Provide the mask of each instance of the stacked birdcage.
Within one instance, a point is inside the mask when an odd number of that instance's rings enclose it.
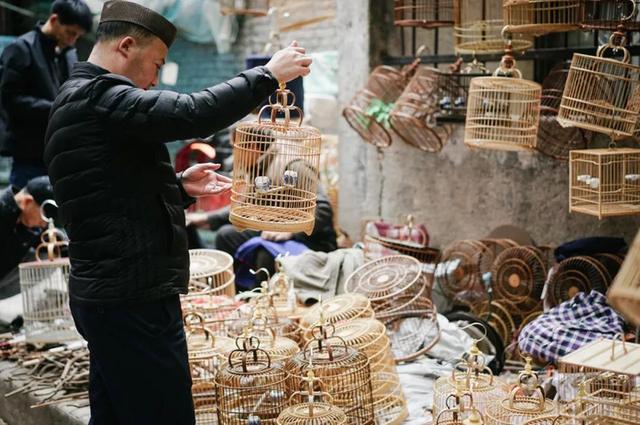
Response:
[[[433,422],[434,425],[484,425],[484,419],[481,413],[471,405],[468,407],[457,406],[452,408],[448,408],[442,411],[438,414]]]
[[[360,319],[370,319],[374,318],[374,312],[371,305],[371,301],[365,296],[360,294],[340,294],[328,300],[324,300],[309,308],[302,317],[300,321],[300,326],[307,332],[306,339],[312,338],[309,333],[312,327],[316,325],[322,317],[327,323],[337,325],[341,323],[347,323],[353,320]]]
[[[441,252],[437,249],[429,247],[429,237],[425,225],[414,225],[413,215],[408,215],[406,223],[402,225],[388,224],[381,220],[375,222],[371,221],[365,224],[364,249],[365,259],[370,261],[383,257],[397,255],[407,255],[415,258],[422,263],[437,263]]]
[[[611,31],[615,30],[622,20],[625,24],[626,29],[630,31],[640,31],[640,23],[637,19],[636,9],[638,4],[635,0],[583,0],[584,6],[583,18],[581,24],[582,29],[589,30],[607,30]]]
[[[502,0],[455,0],[455,23],[454,27],[455,47],[456,53],[462,54],[499,53],[504,50],[504,43],[502,32],[505,25],[503,18]],[[531,37],[518,34],[511,34],[514,51],[523,51],[533,46],[533,42]]]
[[[190,271],[189,294],[182,297],[183,301],[192,298],[200,298],[210,296],[225,296],[232,297],[236,295],[235,278],[233,267],[233,257],[223,251],[208,249],[194,249],[189,251],[190,261]]]
[[[632,148],[606,148],[598,149],[575,150],[570,152],[570,212],[577,212],[595,216],[599,218],[640,214],[640,149]]]
[[[469,91],[469,87],[473,78],[480,77],[490,76],[490,74],[483,64],[475,59],[463,68],[461,59],[448,71],[437,70],[436,73],[438,93],[438,105],[439,107],[438,118],[442,120],[462,120],[466,117],[467,103]]]
[[[220,13],[224,15],[238,15],[261,16],[267,16],[269,9],[269,0],[219,0],[220,8]]]
[[[330,0],[298,0],[294,1],[280,0],[271,0],[276,26],[279,32],[287,32],[301,29],[307,26],[319,23],[323,21],[335,18],[335,3]]]
[[[332,395],[334,405],[342,409],[347,416],[349,424],[362,425],[371,425],[375,423],[373,407],[372,388],[370,366],[367,356],[355,348],[348,346],[345,341],[338,337],[334,336],[335,327],[322,319],[312,330],[313,339],[306,344],[304,349],[293,357],[287,364],[286,368],[290,375],[289,382],[289,388],[299,388],[309,370],[313,370],[316,375],[323,383],[325,391]]]
[[[625,260],[612,285],[608,293],[608,300],[616,309],[624,315],[626,319],[637,326],[640,326],[640,276],[637,265],[640,264],[640,233],[639,231],[634,240]]]
[[[296,97],[282,85],[277,92],[277,101],[264,107],[261,111],[257,122],[240,124],[235,132],[233,179],[230,214],[230,222],[239,228],[263,231],[294,232],[312,233],[314,227],[319,171],[321,136],[317,129],[302,125],[302,111],[294,105]],[[271,116],[270,122],[262,122],[262,112],[270,108]],[[292,112],[299,113],[299,121],[296,125],[290,121]],[[279,113],[284,114],[284,120],[280,121],[276,119]]]
[[[364,88],[358,91],[348,106],[343,109],[342,114],[351,127],[358,133],[363,140],[381,148],[388,147],[397,136],[391,129],[390,114],[396,102],[402,93],[409,80],[409,76],[407,73],[388,66],[379,66],[374,69],[370,75]]]
[[[386,328],[382,322],[372,319],[356,319],[335,326],[335,336],[342,338],[349,346],[357,348],[368,357],[370,363],[374,412],[377,424],[399,424],[407,417],[408,413],[405,398],[400,383],[391,349],[391,343],[386,334]]]
[[[478,339],[473,344],[466,356],[465,360],[456,365],[450,376],[445,376],[438,378],[434,386],[433,416],[450,407],[453,400],[457,406],[464,402],[464,394],[471,394],[474,406],[482,413],[490,406],[506,396],[505,384],[493,375],[492,371],[487,367],[485,355],[477,348]]]
[[[435,28],[452,26],[454,23],[454,0],[395,0],[394,7],[394,24],[398,26],[429,28]]]
[[[275,425],[278,415],[286,408],[289,394],[287,385],[288,373],[279,362],[272,362],[268,354],[260,348],[260,343],[257,338],[253,337],[242,341],[242,349],[236,349],[229,354],[227,364],[221,368],[216,377],[216,392],[218,403],[218,416],[220,425],[232,425],[260,424]]]
[[[527,356],[527,361],[524,370],[519,373],[517,386],[511,390],[507,397],[487,407],[484,414],[486,425],[508,425],[521,424],[529,420],[543,416],[547,416],[554,412],[556,408],[554,403],[546,399],[544,391],[540,385],[538,376],[533,372],[532,367],[531,358]]]
[[[555,32],[564,32],[578,29],[582,16],[582,0],[503,0],[504,22],[506,26],[505,31],[512,33],[521,33],[532,34],[537,36]]]
[[[293,282],[293,280],[289,278],[285,272],[281,255],[275,258],[276,275],[270,281],[268,290],[271,298],[270,302],[279,317],[289,317],[296,314],[297,308],[297,300]]]
[[[588,293],[592,290],[597,290],[598,292],[605,293],[609,283],[607,272],[598,261],[591,257],[585,256],[574,256],[561,261],[555,268],[553,273],[549,278],[547,283],[548,287],[547,292],[548,301],[550,306],[555,306],[572,298],[580,292]]]
[[[202,317],[203,326],[214,335],[226,336],[234,320],[237,320],[237,311],[242,305],[233,298],[226,296],[212,296],[206,295],[201,297],[187,297],[182,299],[182,308],[185,315],[188,313],[197,313],[197,315]]]
[[[48,229],[40,235],[41,242],[36,251],[36,261],[19,264],[19,276],[22,301],[24,325],[26,341],[30,343],[55,343],[79,339],[69,307],[69,291],[68,286],[70,270],[70,264],[68,258],[60,258],[62,250],[68,243],[64,234],[54,226],[54,222],[45,215],[43,209],[49,204],[56,205],[53,201],[47,200],[42,203],[41,207],[43,219],[48,222]]]
[[[512,151],[527,151],[535,148],[537,139],[540,112],[541,90],[540,84],[523,79],[521,73],[515,66],[512,45],[509,44],[499,66],[491,77],[481,77],[473,79],[470,84],[464,142],[468,147]]]
[[[415,73],[395,102],[390,112],[390,125],[398,136],[407,143],[426,152],[437,152],[441,150],[451,134],[451,128],[447,126],[439,126],[436,122],[436,116],[440,112],[438,104],[438,70],[425,66],[416,67]]]

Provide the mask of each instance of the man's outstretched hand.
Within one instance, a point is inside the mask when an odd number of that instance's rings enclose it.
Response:
[[[222,166],[220,164],[206,163],[194,165],[183,172],[182,177],[182,184],[187,194],[193,197],[197,197],[218,194],[225,192],[231,189],[231,180],[227,177],[218,174],[214,172]]]
[[[279,82],[286,83],[300,76],[307,76],[310,72],[310,66],[312,62],[311,58],[305,54],[306,50],[298,45],[295,40],[287,47],[275,53],[266,65],[273,75]]]

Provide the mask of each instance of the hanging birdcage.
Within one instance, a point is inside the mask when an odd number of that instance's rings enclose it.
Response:
[[[638,232],[620,270],[617,275],[608,293],[608,301],[631,322],[637,326],[640,326],[640,276],[638,273],[638,264],[640,264],[640,232]]]
[[[473,78],[487,76],[491,75],[483,64],[474,59],[473,61],[462,68],[462,60],[460,59],[447,71],[435,70],[437,81],[436,85],[438,92],[438,104],[439,110],[436,117],[441,120],[463,121],[466,115],[469,86]]]
[[[220,425],[236,425],[259,424],[275,425],[278,415],[286,408],[289,394],[287,385],[288,374],[281,364],[276,362],[272,363],[268,354],[260,348],[260,343],[257,338],[253,337],[243,341],[241,349],[236,349],[229,354],[227,364],[221,368],[216,377],[216,392],[218,403],[218,416]]]
[[[390,114],[408,82],[408,75],[404,72],[388,66],[379,66],[374,69],[370,75],[364,88],[358,91],[348,106],[343,109],[342,113],[346,121],[360,136],[364,141],[380,148],[388,147],[397,136],[391,129]]]
[[[454,28],[455,50],[457,54],[477,54],[500,53],[504,51],[504,40],[502,34],[504,26],[502,0],[455,0],[455,23]],[[512,34],[513,49],[518,52],[523,51],[533,46],[532,37],[519,34]]]
[[[493,375],[492,371],[487,367],[485,355],[477,348],[478,339],[473,344],[466,356],[465,360],[456,365],[450,376],[444,376],[437,379],[434,386],[433,412],[435,417],[445,409],[463,404],[465,399],[464,394],[471,394],[474,406],[483,414],[487,408],[506,396],[505,384]]]
[[[623,31],[615,31],[607,43],[599,48],[596,56],[574,54],[567,79],[558,115],[558,120],[562,126],[575,126],[583,129],[608,135],[614,140],[631,137],[637,134],[640,129],[640,67],[630,64],[630,52],[623,47],[627,39]],[[621,51],[624,55],[622,60],[603,57],[605,52],[610,49],[615,52]]]
[[[438,126],[436,122],[436,116],[440,110],[438,104],[437,77],[438,73],[436,69],[425,66],[419,66],[390,111],[389,120],[391,127],[399,137],[407,143],[426,152],[436,152],[440,151],[451,135],[451,128],[447,126]]]
[[[190,271],[189,294],[183,297],[183,301],[193,297],[212,296],[221,295],[231,297],[235,296],[236,292],[235,281],[235,277],[233,269],[233,257],[222,251],[207,249],[195,249],[189,250],[190,262]]]
[[[395,0],[394,9],[395,16],[394,20],[394,24],[398,26],[430,28],[448,27],[454,25],[454,4],[453,0]]]
[[[377,424],[400,424],[408,415],[406,403],[400,384],[393,356],[391,350],[391,344],[389,339],[386,335],[386,330],[384,324],[374,319],[356,319],[335,326],[335,336],[342,338],[349,346],[357,348],[368,357],[370,363],[374,412]]]
[[[48,228],[40,236],[41,242],[36,251],[36,261],[19,264],[19,276],[22,301],[25,336],[27,342],[40,344],[47,343],[55,343],[80,339],[75,327],[69,306],[69,290],[68,286],[70,270],[69,258],[61,258],[62,249],[68,245],[65,235],[55,227],[54,222],[44,212],[44,208],[50,204],[58,208],[54,201],[46,200],[41,204],[41,216],[48,224]]]
[[[230,222],[240,229],[249,229],[261,231],[294,232],[304,232],[310,235],[314,228],[317,193],[321,139],[320,132],[316,129],[302,125],[302,111],[294,105],[296,97],[282,85],[277,92],[277,102],[268,104],[261,111],[257,122],[241,124],[235,130],[233,180],[230,214]],[[271,109],[271,121],[261,122],[262,111]],[[292,111],[299,112],[299,121],[297,125],[291,123],[290,116]],[[283,121],[276,120],[278,113],[283,113],[285,117]],[[290,105],[290,97],[294,97]]]
[[[518,425],[523,423],[528,420],[551,414],[556,407],[553,403],[545,398],[545,392],[539,384],[539,379],[532,369],[531,357],[527,357],[525,368],[518,376],[518,385],[511,391],[507,397],[487,407],[485,413],[485,425]]]
[[[628,31],[640,31],[640,23],[637,19],[637,0],[583,0],[583,6],[584,10],[581,25],[582,29],[589,30],[615,30],[622,21]]]
[[[375,425],[374,417],[370,366],[367,356],[358,350],[349,346],[340,338],[333,336],[334,326],[323,320],[312,329],[313,339],[306,344],[304,349],[293,357],[285,366],[290,375],[289,382],[289,388],[299,388],[309,370],[313,370],[316,376],[322,381],[325,391],[332,395],[334,405],[342,409],[347,416],[349,424],[360,425]]]
[[[605,217],[631,215],[640,214],[640,149],[630,148],[612,148],[608,149],[591,149],[570,151],[570,212],[577,212],[595,216],[601,219]]]
[[[220,13],[223,15],[237,15],[262,16],[267,16],[269,9],[269,0],[219,0],[220,8]]]
[[[538,83],[522,79],[521,73],[515,66],[511,48],[508,46],[499,68],[494,72],[494,76],[476,78],[471,81],[465,129],[464,143],[469,147],[511,151],[527,151],[535,148],[536,144],[540,113],[541,87]]]
[[[541,306],[541,297],[547,275],[547,265],[535,247],[522,246],[509,248],[501,252],[495,259],[492,270],[492,287],[495,300],[505,299],[514,304],[520,312],[528,313]]]
[[[315,325],[323,318],[328,323],[336,325],[358,319],[370,319],[374,318],[374,312],[371,305],[371,301],[363,295],[359,294],[340,294],[328,300],[325,300],[314,305],[303,315],[300,321],[300,326],[308,332]]]
[[[598,292],[605,293],[608,286],[607,276],[605,271],[600,264],[591,257],[583,256],[577,256],[565,259],[558,264],[553,273],[549,278],[547,282],[547,294],[551,306],[555,306],[572,298],[580,292],[588,293],[592,290],[597,290]]]
[[[538,36],[554,32],[564,32],[578,29],[582,15],[582,0],[503,0],[503,6],[504,22],[506,26],[506,31],[513,33],[532,34]]]
[[[279,32],[285,32],[299,30],[307,26],[319,23],[323,21],[335,18],[335,2],[331,0],[298,0],[294,1],[280,0],[271,0],[276,26]]]

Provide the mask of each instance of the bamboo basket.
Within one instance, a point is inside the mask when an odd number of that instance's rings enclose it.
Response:
[[[608,300],[615,308],[625,316],[625,318],[635,325],[640,327],[640,274],[638,268],[638,264],[640,264],[640,231],[636,236],[624,262],[614,281],[612,286],[608,294]]]
[[[235,281],[235,277],[233,269],[233,257],[222,251],[207,249],[196,249],[189,250],[190,262],[190,281],[189,285],[190,293],[182,297],[183,301],[193,297],[212,296],[223,296],[234,297],[236,293]]]
[[[513,33],[532,34],[537,36],[555,32],[564,32],[578,29],[582,15],[582,0],[504,0],[503,5],[504,19],[506,27],[505,31]]]
[[[328,0],[298,0],[294,1],[280,0],[270,0],[274,9],[275,22],[279,32],[288,32],[302,29],[310,25],[316,24],[326,20],[330,20],[335,18],[335,2]]]
[[[549,302],[551,306],[555,306],[572,298],[580,292],[587,293],[594,289],[604,294],[609,285],[606,272],[600,263],[592,257],[580,256],[576,256],[564,260],[559,263],[554,272],[547,281]]]
[[[394,24],[397,26],[429,28],[436,28],[453,26],[454,22],[454,0],[395,0],[394,9],[395,15]]]
[[[262,108],[257,122],[240,124],[235,131],[233,180],[230,213],[230,222],[240,229],[249,229],[261,231],[292,232],[303,232],[310,235],[314,228],[321,145],[321,136],[318,129],[302,126],[302,111],[294,105],[296,97],[281,84],[280,88],[277,92],[277,101]],[[261,122],[262,112],[269,109],[271,113],[271,122]],[[296,125],[290,122],[291,111],[298,111],[299,121]],[[285,117],[283,121],[276,120],[278,113],[283,113]]]
[[[640,149],[630,148],[607,148],[570,151],[570,212],[576,212],[595,216],[601,219],[607,217],[633,215],[640,214]]]
[[[501,53],[504,49],[504,40],[502,34],[504,26],[502,0],[454,0],[454,28],[455,50],[457,54],[478,54]],[[533,46],[533,42],[531,37],[518,34],[512,34],[513,49],[518,52],[523,51]]]
[[[469,90],[469,97],[465,130],[464,142],[468,147],[512,151],[528,151],[536,147],[537,135],[539,123],[541,95],[541,86],[537,83],[523,79],[520,72],[515,66],[511,48],[507,47],[507,51],[502,60],[501,64],[492,77],[480,77],[472,80]],[[515,78],[505,78],[509,76]]]
[[[444,376],[437,379],[434,386],[433,412],[435,417],[448,408],[459,406],[464,403],[465,394],[471,394],[473,406],[481,413],[485,412],[487,408],[506,396],[505,385],[498,378],[494,377],[491,371],[486,364],[486,359],[476,344],[480,341],[475,340],[465,360],[457,365],[452,371],[451,376]],[[456,404],[451,405],[452,401]]]
[[[286,408],[289,394],[287,386],[288,374],[279,363],[272,363],[268,354],[259,348],[260,344],[256,338],[251,338],[243,342],[242,349],[233,350],[229,355],[227,364],[219,371],[216,380],[216,391],[218,403],[218,416],[220,425],[241,425],[261,423],[262,424],[275,425],[278,415]]]
[[[538,377],[532,370],[531,358],[527,357],[525,368],[518,376],[518,386],[515,387],[506,398],[492,405],[488,406],[485,412],[485,425],[519,425],[529,420],[548,415],[552,413],[556,408],[554,404],[546,399],[544,391],[539,384]]]
[[[436,122],[436,116],[439,111],[438,102],[438,73],[436,69],[425,66],[419,66],[399,97],[396,101],[390,115],[390,125],[400,138],[410,145],[427,152],[439,152],[452,134],[450,126],[438,126]]]
[[[357,92],[349,105],[343,109],[342,113],[346,121],[360,136],[364,141],[380,148],[388,147],[398,136],[391,130],[390,113],[409,80],[408,75],[400,70],[387,66],[379,66],[372,71],[364,88]]]
[[[314,339],[308,342],[303,350],[287,362],[286,368],[290,375],[288,388],[299,388],[309,370],[313,370],[316,375],[323,383],[325,391],[332,395],[334,405],[342,409],[347,416],[349,424],[371,425],[375,424],[372,393],[370,366],[367,356],[358,350],[349,346],[340,338],[333,336],[333,325],[321,321],[312,331]]]
[[[532,307],[541,309],[541,297],[547,275],[547,265],[535,247],[522,246],[509,248],[503,251],[496,257],[492,270],[494,300],[506,299],[515,305],[519,312],[528,313],[532,312]]]
[[[623,46],[626,40],[624,33],[616,32],[611,35],[608,43],[599,48],[596,56],[574,54],[567,79],[557,120],[564,126],[573,126],[595,132],[607,134],[614,140],[631,137],[638,133],[640,120],[640,67],[630,64],[630,54]],[[623,60],[618,60],[604,57],[604,53],[609,50],[624,52]]]
[[[220,8],[220,13],[223,15],[246,15],[259,17],[262,16],[267,16],[269,9],[269,0],[219,0]]]
[[[637,7],[635,0],[583,0],[584,4],[584,9],[581,27],[586,30],[616,30],[620,22],[624,22],[627,31],[640,31],[640,23],[637,19],[637,15],[636,11]]]

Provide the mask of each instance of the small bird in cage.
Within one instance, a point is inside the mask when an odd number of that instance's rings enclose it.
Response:
[[[454,107],[457,108],[462,108],[466,106],[466,98],[462,96],[460,96],[456,98],[454,102]]]
[[[452,102],[451,97],[447,96],[445,96],[439,101],[439,105],[442,110],[445,111],[450,112],[452,108]]]

